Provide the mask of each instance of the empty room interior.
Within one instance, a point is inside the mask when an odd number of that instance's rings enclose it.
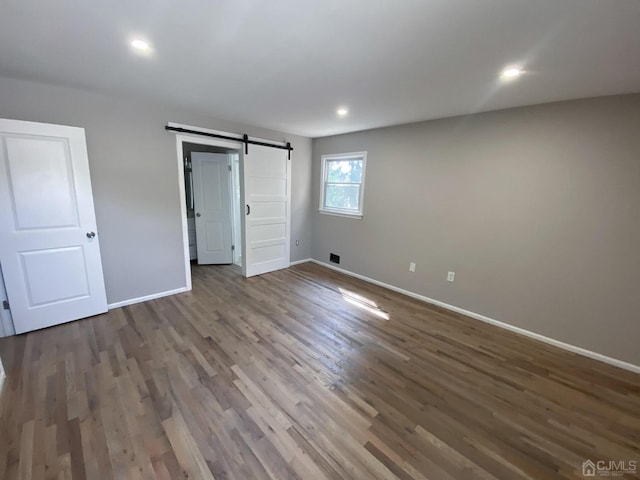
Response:
[[[640,478],[640,2],[636,0],[382,0],[151,2],[6,0],[0,9],[0,480],[59,479],[541,480],[595,478]]]

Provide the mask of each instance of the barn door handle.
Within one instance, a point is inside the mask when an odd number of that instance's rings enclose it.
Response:
[[[87,232],[86,234],[87,238],[91,239],[95,237],[96,236],[95,232]]]
[[[246,214],[247,216],[250,215],[250,205],[247,204],[246,207],[247,211]]]

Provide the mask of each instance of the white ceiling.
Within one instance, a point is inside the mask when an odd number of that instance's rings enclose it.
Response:
[[[314,137],[428,119],[566,99],[640,91],[640,0],[169,0],[0,0],[0,74],[176,104],[218,117]],[[521,64],[528,73],[520,79],[505,85],[498,80],[499,71],[508,64]],[[153,45],[154,53],[147,57],[134,54],[127,44],[135,34],[147,38]],[[339,105],[349,106],[350,115],[339,119],[334,112]]]

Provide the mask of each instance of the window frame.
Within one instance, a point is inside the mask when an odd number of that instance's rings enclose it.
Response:
[[[367,151],[354,152],[335,154],[321,155],[321,162],[320,196],[319,213],[349,218],[361,219],[363,216],[363,208],[364,192],[366,176]],[[325,194],[328,174],[327,165],[329,161],[340,161],[343,160],[362,160],[362,179],[360,183],[353,183],[359,186],[358,211],[336,208],[325,207]]]

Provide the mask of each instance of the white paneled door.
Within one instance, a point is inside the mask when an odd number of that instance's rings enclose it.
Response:
[[[16,333],[26,332],[105,312],[107,307],[98,235],[95,218],[84,129],[73,127],[0,119],[0,261]]]
[[[241,162],[242,176],[244,181],[243,200],[245,211],[243,226],[244,251],[243,274],[248,277],[284,268],[289,268],[290,264],[290,162],[287,158],[287,150],[254,145],[249,145],[249,154],[244,154]]]
[[[231,169],[227,154],[221,154],[193,152],[191,158],[193,173],[193,184],[197,254],[198,264],[232,264],[232,235],[230,181],[231,177]]]

